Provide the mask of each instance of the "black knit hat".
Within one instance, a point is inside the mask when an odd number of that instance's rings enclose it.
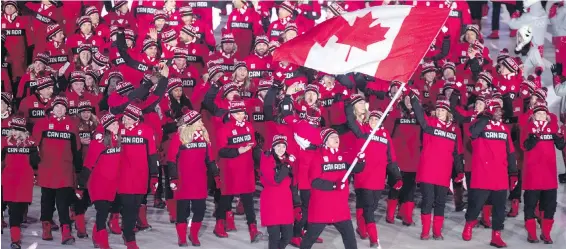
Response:
[[[547,106],[545,102],[543,101],[538,101],[534,104],[533,109],[533,114],[539,112],[539,111],[543,111],[548,113],[549,111]]]
[[[9,127],[12,129],[22,131],[27,131],[27,121],[25,117],[17,115],[16,115],[12,117],[9,123]]]
[[[109,113],[105,113],[100,119],[100,122],[105,129],[112,124],[112,123],[117,121],[115,116],[113,114]]]
[[[321,138],[322,140],[322,144],[325,145],[329,137],[333,134],[334,134],[338,135],[337,131],[331,128],[324,128],[320,133]]]
[[[183,114],[182,119],[184,124],[190,125],[194,124],[196,122],[201,119],[201,114],[198,112],[194,110],[191,110],[187,108],[183,110]]]
[[[54,107],[59,104],[62,105],[66,108],[68,108],[68,101],[67,97],[62,95],[58,95],[57,97],[56,95],[51,105],[53,107]]]
[[[136,105],[137,104],[131,103],[129,103],[124,112],[124,115],[136,121],[139,121],[143,115],[141,108]]]

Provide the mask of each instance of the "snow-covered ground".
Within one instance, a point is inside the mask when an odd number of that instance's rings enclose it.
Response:
[[[475,228],[473,241],[466,242],[461,239],[461,232],[465,223],[463,212],[454,212],[454,206],[451,198],[448,200],[443,234],[445,239],[441,241],[421,241],[419,237],[421,226],[418,209],[416,208],[414,218],[417,225],[409,227],[402,226],[399,222],[395,224],[387,224],[383,216],[386,203],[384,197],[380,202],[377,219],[381,246],[385,249],[447,248],[452,249],[475,249],[490,248],[489,243],[492,230],[481,228]],[[554,245],[536,244],[531,244],[526,241],[526,233],[523,227],[523,216],[522,211],[517,218],[507,218],[503,237],[510,248],[532,249],[541,248],[566,248],[566,202],[565,185],[560,185],[558,193],[558,205],[552,237],[554,241]],[[260,243],[250,244],[244,216],[236,216],[237,232],[229,234],[229,238],[220,239],[213,235],[214,221],[212,214],[214,207],[213,201],[209,199],[203,226],[200,233],[202,248],[216,249],[239,248],[237,249],[267,248],[266,235]],[[171,248],[177,248],[177,239],[174,225],[169,223],[167,211],[149,207],[148,212],[149,223],[153,226],[153,231],[137,233],[138,244],[142,249]],[[37,242],[37,249],[77,248],[82,249],[93,248],[92,244],[90,239],[78,239],[74,246],[64,246],[60,244],[60,232],[54,232],[54,241],[41,241],[41,225],[37,223],[30,225],[22,231],[24,249]],[[516,39],[509,39],[506,21],[509,15],[502,10],[501,39],[497,40],[486,40],[486,44],[490,50],[493,59],[499,50],[506,47],[511,51]],[[324,249],[344,248],[338,232],[333,227],[328,226],[321,236],[324,240],[324,244],[316,244],[313,248]],[[551,111],[557,113],[560,99],[555,95],[552,85],[550,70],[546,69],[543,76],[543,85],[549,88],[548,101]],[[29,212],[29,216],[40,218],[40,189],[36,188],[34,192],[34,200]],[[551,44],[549,36],[545,45],[545,57],[549,62],[554,62],[554,49]],[[113,249],[125,249],[120,235],[110,235],[110,242]],[[95,211],[91,207],[87,212],[88,222],[88,230],[90,235],[94,221]],[[1,249],[9,248],[10,241],[8,229],[1,237]],[[225,18],[219,18],[215,21],[215,33],[219,41],[220,28],[225,24]],[[487,36],[490,30],[489,19],[483,19],[483,34]],[[561,154],[557,155],[559,172],[565,172]],[[369,248],[369,241],[358,239],[358,248]],[[356,210],[353,202],[355,196],[351,195],[352,211]],[[256,211],[259,220],[259,206],[256,199]],[[149,204],[153,202],[150,196]],[[351,217],[356,217],[354,212]],[[266,229],[260,228],[265,233]]]

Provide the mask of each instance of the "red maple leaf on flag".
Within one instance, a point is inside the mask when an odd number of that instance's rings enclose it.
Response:
[[[324,47],[328,41],[332,36],[336,36],[339,39],[335,42],[350,46],[348,53],[345,59],[347,62],[352,48],[355,47],[366,52],[369,45],[385,40],[385,35],[388,31],[390,27],[382,27],[380,23],[372,27],[369,26],[377,19],[373,19],[371,12],[369,12],[362,17],[357,17],[352,26],[342,17],[338,17],[341,23],[336,23],[341,26],[337,31],[317,41]]]

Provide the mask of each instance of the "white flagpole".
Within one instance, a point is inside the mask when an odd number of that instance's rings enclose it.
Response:
[[[386,116],[391,110],[392,109],[394,104],[401,95],[403,91],[406,84],[407,83],[402,83],[402,84],[383,113],[382,117],[378,120],[376,127],[372,130],[369,137],[367,138],[360,151],[360,153],[363,153],[368,145],[371,139],[371,138],[376,132],[383,122]],[[351,173],[351,172],[358,161],[358,158],[356,157],[345,174],[341,181],[341,185],[340,187],[342,190],[345,186],[345,182]]]

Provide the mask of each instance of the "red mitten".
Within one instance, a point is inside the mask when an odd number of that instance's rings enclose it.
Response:
[[[295,207],[294,210],[294,216],[296,221],[300,221],[302,218],[302,212],[301,207]]]
[[[176,179],[174,179],[170,181],[170,188],[174,191],[176,191],[178,188],[178,180]]]
[[[515,11],[511,16],[511,18],[518,18],[522,15],[521,14],[519,11]]]
[[[509,190],[514,190],[518,183],[518,177],[516,176],[510,176],[509,181]]]
[[[403,185],[403,181],[401,180],[397,180],[397,181],[393,187],[395,190],[399,190],[401,189]]]
[[[154,194],[155,194],[157,189],[158,183],[158,178],[152,176],[150,180],[151,193]]]
[[[218,189],[219,189],[221,185],[221,181],[220,176],[215,176],[214,178],[217,190]]]
[[[465,174],[463,173],[458,173],[455,179],[454,178],[454,182],[459,183],[463,181],[465,177]]]

